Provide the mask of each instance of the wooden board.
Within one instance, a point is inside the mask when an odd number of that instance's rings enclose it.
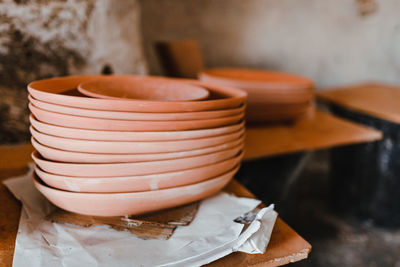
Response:
[[[272,234],[270,243],[265,254],[259,255],[253,255],[242,253],[234,253],[209,265],[211,266],[277,266],[307,258],[307,256],[311,249],[311,245],[300,236],[286,224],[282,220],[278,218]],[[21,205],[5,187],[1,182],[0,184],[0,262],[0,266],[11,266],[20,215]],[[31,144],[19,146],[0,146],[0,181],[12,176],[21,175],[27,171],[26,165],[30,160]],[[243,197],[255,197],[234,179],[224,190]]]
[[[245,157],[246,160],[289,153],[334,147],[335,146],[374,141],[382,138],[382,133],[377,130],[345,120],[323,111],[316,111],[314,118],[300,120],[291,124],[256,126],[251,126],[246,128]]]
[[[400,123],[400,87],[377,83],[368,83],[340,88],[323,91],[319,91],[317,94],[318,99],[326,102],[331,103],[378,118],[390,121],[396,123]]]
[[[119,216],[107,217],[87,216],[69,212],[58,208],[45,217],[50,221],[60,223],[66,223],[73,224],[85,227],[89,227],[97,225],[107,225],[114,229],[122,231],[126,230],[139,237],[147,239],[159,239],[166,240],[171,237],[176,227],[189,225],[195,217],[199,206],[199,202],[195,202],[190,204],[173,208],[139,216]]]
[[[179,41],[164,41],[156,43],[156,50],[158,54],[160,60],[167,75],[172,77],[187,78],[196,79],[199,72],[204,66],[203,57],[198,44],[197,40],[181,40]]]

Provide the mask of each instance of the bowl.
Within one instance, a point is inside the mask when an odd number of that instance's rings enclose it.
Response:
[[[73,177],[53,174],[46,172],[35,166],[35,173],[49,186],[63,190],[77,192],[102,192],[106,193],[125,192],[135,192],[155,190],[169,188],[196,183],[216,177],[225,173],[233,169],[240,164],[243,154],[243,152],[235,157],[222,161],[203,166],[180,171],[170,172],[159,174],[136,176],[108,177]]]
[[[235,124],[242,120],[244,116],[244,112],[236,115],[220,118],[200,120],[172,121],[147,121],[127,120],[105,119],[70,115],[48,111],[36,107],[30,103],[29,108],[36,118],[40,121],[51,124],[67,127],[92,130],[119,131],[175,131],[192,130],[212,128]]]
[[[57,162],[45,159],[35,150],[32,154],[32,158],[37,165],[43,170],[49,173],[68,176],[87,177],[108,177],[119,176],[144,175],[160,173],[183,170],[207,165],[228,159],[234,157],[243,149],[243,145],[241,144],[235,147],[225,150],[202,155],[184,158],[144,162],[122,163],[94,163],[90,164]]]
[[[149,132],[123,131],[109,131],[91,130],[72,128],[54,125],[38,121],[31,113],[29,118],[31,125],[40,132],[50,135],[68,138],[76,139],[108,141],[161,141],[182,140],[203,138],[222,135],[235,132],[243,128],[244,126],[244,121],[232,125],[206,129],[183,131],[171,131]]]
[[[152,77],[161,81],[176,81],[205,88],[210,92],[210,98],[202,101],[163,101],[165,102],[154,101],[123,99],[102,99],[86,97],[77,90],[79,84],[92,81],[111,78],[106,75],[87,75],[85,76],[70,76],[41,80],[33,82],[28,85],[28,91],[35,99],[54,104],[61,104],[66,106],[90,109],[112,111],[149,112],[186,112],[205,111],[235,108],[243,105],[247,95],[247,93],[239,89],[229,87],[210,84],[195,80]],[[138,80],[146,81],[147,76],[122,75],[113,77],[130,77]]]
[[[246,120],[250,122],[274,122],[294,120],[303,116],[312,104],[313,96],[313,82],[306,78],[300,76],[279,72],[251,69],[221,68],[205,70],[198,75],[202,81],[217,84],[236,87],[244,90],[248,93],[246,113]]]
[[[66,138],[53,136],[41,133],[37,131],[32,127],[30,127],[30,131],[33,137],[40,143],[49,147],[69,151],[89,153],[120,154],[132,154],[161,153],[187,151],[214,146],[222,144],[239,139],[240,137],[244,135],[244,128],[236,132],[223,135],[192,140],[158,141],[137,142],[131,141],[98,141]]]
[[[210,81],[215,82],[222,81],[225,85],[229,83],[255,89],[275,89],[279,90],[290,89],[300,89],[313,87],[313,83],[311,80],[304,77],[282,72],[253,69],[237,68],[216,68],[212,69],[204,70],[199,74],[200,79],[204,81]]]
[[[85,82],[78,85],[78,91],[84,95],[97,98],[114,99],[129,99],[138,100],[161,101],[189,101],[206,99],[209,95],[209,91],[207,89],[197,86],[172,80],[162,80],[148,76],[147,79],[135,79],[135,77],[123,76],[112,76],[107,79],[103,79],[95,81]]]
[[[35,186],[50,202],[64,210],[80,214],[92,216],[116,216],[137,215],[186,204],[208,197],[220,191],[232,178],[239,168],[236,168],[215,178],[193,184],[154,191],[119,193],[88,193],[64,191],[47,186],[35,175],[33,181]]]
[[[146,120],[161,121],[190,120],[210,119],[226,117],[236,115],[243,113],[245,109],[244,105],[236,108],[212,111],[192,112],[170,113],[154,113],[111,111],[77,108],[53,104],[34,99],[32,96],[28,96],[31,103],[35,106],[41,109],[58,113],[88,117],[109,119],[128,120],[141,120],[148,121]]]
[[[136,162],[152,161],[170,159],[175,159],[207,154],[232,148],[244,143],[244,137],[240,138],[223,144],[197,149],[178,152],[157,153],[135,154],[116,154],[94,153],[73,152],[54,148],[41,144],[33,138],[30,140],[33,146],[43,158],[54,161],[74,163],[113,163]]]

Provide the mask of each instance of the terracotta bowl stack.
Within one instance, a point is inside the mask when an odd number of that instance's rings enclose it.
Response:
[[[204,71],[200,73],[199,79],[205,82],[239,88],[245,90],[248,94],[246,116],[246,120],[250,122],[277,122],[294,120],[306,116],[312,115],[314,106],[313,105],[313,82],[306,78],[285,73],[260,70],[250,69],[222,68],[217,68]]]
[[[182,205],[207,197],[221,190],[232,178],[238,169],[243,155],[244,127],[244,116],[246,93],[239,89],[191,80],[183,80],[144,76],[123,75],[125,76],[72,76],[36,81],[28,85],[31,115],[30,119],[31,123],[32,143],[36,150],[32,155],[36,165],[34,183],[38,190],[55,205],[68,211],[86,215],[99,216],[113,216],[134,215]]]

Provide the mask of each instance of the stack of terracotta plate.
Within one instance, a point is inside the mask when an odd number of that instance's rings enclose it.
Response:
[[[221,190],[231,179],[238,169],[241,160],[244,137],[244,115],[246,92],[233,88],[214,85],[193,80],[183,80],[138,76],[71,76],[37,81],[28,85],[31,115],[30,119],[31,123],[32,143],[36,150],[32,155],[36,164],[34,183],[40,192],[54,204],[62,209],[81,214],[97,216],[117,216],[139,214],[185,204],[207,197]]]
[[[247,91],[248,95],[246,117],[247,121],[260,122],[275,122],[293,120],[310,114],[313,110],[313,82],[306,78],[284,73],[250,69],[219,68],[202,71],[199,76],[200,80],[217,84],[236,87]]]

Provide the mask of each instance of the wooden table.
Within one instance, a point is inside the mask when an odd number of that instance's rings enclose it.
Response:
[[[328,104],[333,113],[346,119],[378,129],[383,133],[383,138],[377,142],[372,143],[334,149],[331,158],[333,190],[339,193],[336,204],[341,211],[346,211],[362,220],[372,221],[375,225],[399,229],[400,223],[400,194],[400,163],[398,159],[400,155],[400,87],[376,83],[367,83],[340,88],[335,88],[317,93],[318,99]]]
[[[362,84],[349,86],[320,91],[316,94],[318,99],[333,104],[374,117],[400,124],[400,106],[399,102],[400,98],[400,87],[396,86],[379,83],[366,83]]]
[[[311,245],[301,237],[282,220],[278,218],[275,225],[267,251],[263,254],[259,255],[253,255],[242,253],[234,253],[209,265],[211,266],[278,266],[301,260],[306,258],[311,249]],[[0,266],[11,266],[12,262],[16,236],[20,214],[21,205],[6,188],[2,183],[0,186]],[[30,156],[32,149],[31,144],[16,146],[0,146],[0,181],[12,176],[23,174],[27,169],[26,164],[31,161]],[[227,186],[226,190],[242,197],[254,197],[250,192],[236,181],[234,180]]]
[[[382,138],[382,133],[378,130],[355,123],[338,117],[323,111],[316,111],[314,118],[310,119],[299,120],[293,124],[279,125],[268,125],[256,127],[247,127],[246,132],[245,155],[245,160],[255,159],[265,157],[311,150],[330,148],[336,146],[375,141]]]

